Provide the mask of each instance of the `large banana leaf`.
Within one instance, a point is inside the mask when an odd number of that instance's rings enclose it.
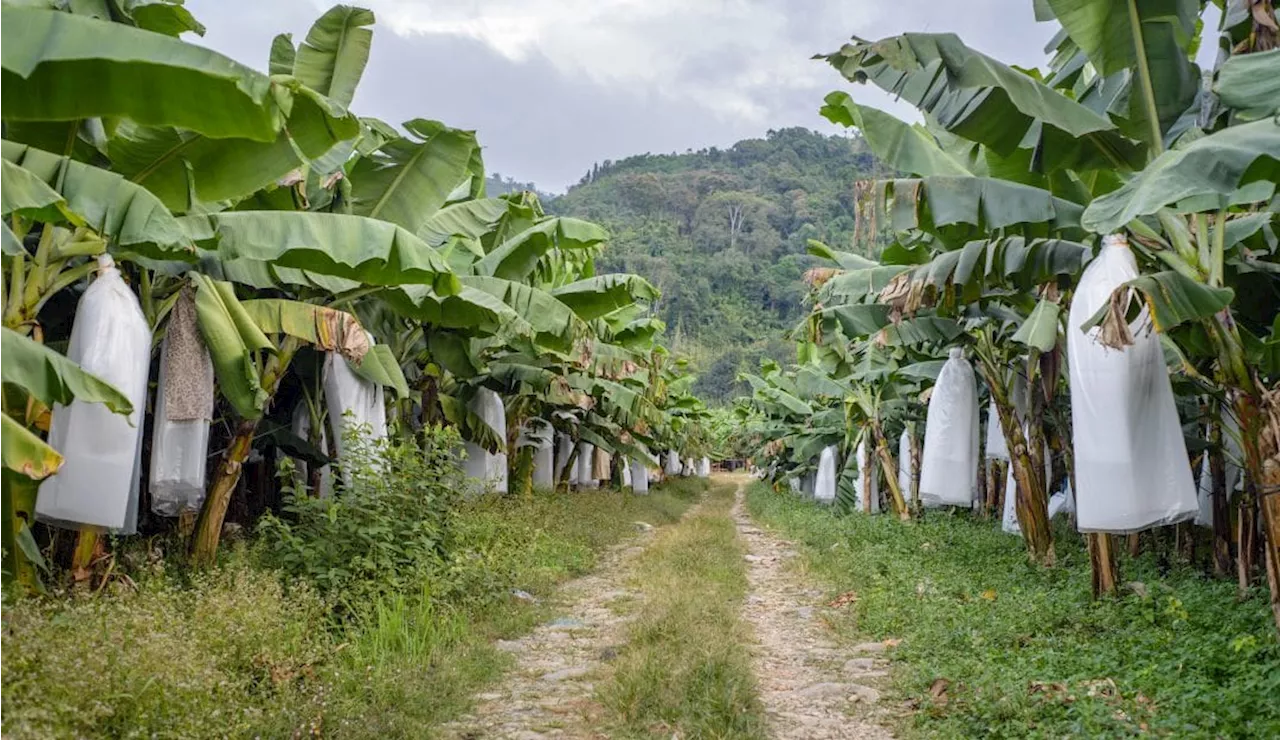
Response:
[[[1057,342],[1059,324],[1060,306],[1056,303],[1042,298],[1027,319],[1019,328],[1012,337],[1014,341],[1030,346],[1043,353],[1047,353],[1053,349]]]
[[[5,121],[71,121],[94,117],[126,117],[145,125],[176,126],[213,137],[237,137],[266,142],[274,140],[284,121],[269,78],[218,53],[165,35],[82,16],[49,10],[7,7],[0,10],[0,57],[2,64],[0,103]]]
[[[1064,168],[1091,169],[1140,166],[1145,153],[1141,146],[1121,135],[1109,119],[1031,77],[966,46],[955,34],[921,34],[911,33],[872,42],[857,39],[825,58],[851,82],[870,81],[886,91],[899,96],[931,115],[944,130],[984,145],[1005,158],[1030,144],[1035,152],[1034,169],[1046,172]]]
[[[586,329],[585,325],[569,306],[550,293],[519,282],[486,276],[465,276],[460,279],[464,286],[480,290],[497,298],[510,307],[539,333],[566,340],[582,335]]]
[[[55,404],[68,405],[74,399],[92,403],[102,403],[114,412],[127,415],[134,409],[126,396],[110,384],[87,372],[67,357],[7,328],[0,328],[2,362],[3,382],[19,387],[48,407]]]
[[[513,205],[507,200],[499,197],[465,201],[443,207],[427,218],[418,231],[418,235],[431,246],[440,247],[454,237],[461,237],[465,242],[478,244],[480,237],[491,230]],[[483,248],[476,246],[477,256],[483,256]]]
[[[29,171],[4,158],[1,162],[3,169],[0,178],[0,215],[18,214],[36,221],[55,223],[62,221],[77,221],[78,217],[68,210],[62,196]]]
[[[376,21],[373,12],[366,9],[337,4],[321,16],[312,26],[305,40],[296,51],[292,67],[293,73],[300,81],[344,106],[350,105],[368,60],[372,38],[371,26]]]
[[[1280,111],[1280,48],[1267,51],[1233,55],[1224,62],[1217,71],[1217,78],[1213,88],[1221,104],[1236,111],[1237,115],[1247,121],[1274,115]]]
[[[403,125],[417,139],[399,138],[386,142],[381,148],[356,162],[351,172],[353,213],[393,223],[416,234],[427,218],[445,205],[454,189],[470,177],[470,161],[478,146],[473,132],[451,129],[438,122],[416,119]]]
[[[354,139],[360,132],[358,120],[331,100],[295,82],[281,83],[292,88],[292,102],[285,128],[270,143],[241,138],[216,138],[171,127],[142,126],[128,121],[121,122],[108,142],[107,153],[115,170],[154,193],[174,212],[189,212],[196,203],[241,199],[275,182],[307,161],[317,159],[338,148],[340,142]]]
[[[282,32],[273,38],[269,56],[268,70],[270,75],[293,75],[297,52],[292,40],[292,34]]]
[[[1258,190],[1246,196],[1249,201],[1270,198],[1280,177],[1280,123],[1269,118],[1227,128],[1196,140],[1184,148],[1167,151],[1152,161],[1149,166],[1119,189],[1094,200],[1085,211],[1081,221],[1085,228],[1099,234],[1114,232],[1136,218],[1156,213],[1162,208],[1195,198],[1194,210],[1211,210],[1227,205],[1243,186],[1256,182]]]
[[[217,251],[220,258],[227,260],[242,258],[354,280],[371,285],[427,284],[439,295],[452,295],[460,289],[459,283],[439,254],[407,230],[387,222],[358,216],[324,213],[267,211],[240,211],[184,217],[179,222],[203,248]]]
[[[2,448],[3,467],[35,480],[43,479],[55,473],[63,463],[62,455],[17,421],[13,419],[7,414],[0,414],[0,423],[4,427],[0,432],[0,440]]]
[[[66,204],[61,210],[75,214],[74,222],[85,224],[120,247],[162,259],[194,259],[194,251],[191,240],[178,222],[157,198],[145,189],[126,180],[116,173],[16,143],[4,141],[0,146],[4,160],[22,168],[48,186],[64,199]]]
[[[859,129],[872,152],[886,165],[903,173],[919,176],[965,176],[973,174],[960,159],[945,151],[924,127],[910,125],[877,109],[856,104],[848,94],[843,92],[833,92],[827,95],[820,113],[831,122]]]
[[[1198,33],[1196,26],[1202,3],[1191,0],[1046,0],[1047,5],[1073,41],[1104,77],[1128,70],[1132,79],[1129,86],[1129,116],[1130,122],[1150,124],[1149,110],[1154,110],[1160,127],[1150,133],[1143,132],[1149,146],[1158,150],[1164,133],[1192,103],[1199,85],[1199,71],[1189,57]]]
[[[280,334],[292,337],[323,351],[339,353],[356,363],[362,362],[371,348],[369,339],[356,317],[350,313],[325,306],[286,299],[259,299],[240,302],[244,311],[258,330],[266,334]]]
[[[534,328],[515,309],[500,298],[484,290],[466,285],[456,294],[444,296],[437,294],[427,286],[416,284],[390,288],[379,295],[400,314],[435,328],[464,330],[472,334],[495,334],[512,337],[534,335]]]
[[[816,240],[808,240],[806,250],[809,254],[826,259],[834,263],[844,270],[851,271],[878,266],[875,261],[861,255],[834,249],[823,243]]]
[[[912,279],[941,287],[950,282],[959,287],[968,289],[967,295],[978,295],[985,289],[997,287],[1013,287],[1029,289],[1054,279],[1060,275],[1073,275],[1079,272],[1091,254],[1090,248],[1082,243],[1057,239],[1025,239],[1020,236],[1001,239],[975,240],[967,243],[962,249],[940,253],[930,262],[917,268]]]
[[[589,222],[567,217],[557,217],[544,220],[513,236],[495,248],[474,266],[477,274],[513,280],[522,280],[532,273],[544,255],[554,249],[568,250],[590,248],[608,239],[608,233],[602,227]]]
[[[877,218],[887,219],[895,231],[900,232],[922,229],[930,232],[954,225],[977,227],[985,234],[991,229],[1028,228],[1042,234],[1046,231],[1071,234],[1079,231],[1079,220],[1084,208],[1039,188],[994,178],[939,176],[916,179],[887,180],[876,183],[876,208],[879,212]],[[964,233],[969,234],[974,229],[965,229]]]
[[[589,320],[606,315],[620,308],[631,305],[641,300],[648,301],[656,300],[660,295],[657,289],[641,276],[630,274],[607,274],[584,279],[555,288],[551,292],[555,297],[568,306],[583,320]]]
[[[1211,287],[1174,271],[1164,271],[1141,276],[1125,283],[1116,289],[1117,295],[1134,289],[1141,295],[1156,330],[1163,333],[1186,323],[1210,318],[1231,304],[1235,294],[1232,289]],[[1123,325],[1131,319],[1122,312],[1112,310],[1113,305],[1125,305],[1114,299],[1106,303],[1079,328],[1086,331],[1103,324],[1102,341],[1115,345],[1123,346],[1131,342],[1129,328]]]
[[[194,272],[190,275],[197,288],[195,300],[198,324],[211,358],[219,388],[240,417],[246,419],[260,419],[268,398],[260,383],[259,370],[254,356],[259,352],[275,352],[275,347],[254,322],[236,296],[231,285]]]

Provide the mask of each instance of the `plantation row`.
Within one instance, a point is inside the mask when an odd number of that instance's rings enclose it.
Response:
[[[308,499],[359,488],[361,476],[391,476],[415,445],[437,475],[442,454],[490,487],[513,492],[610,480],[644,490],[663,450],[669,474],[709,473],[707,410],[690,392],[684,365],[655,341],[663,326],[647,311],[658,292],[638,275],[594,273],[608,234],[592,222],[548,216],[530,191],[487,198],[481,149],[473,133],[420,117],[395,127],[349,110],[368,59],[375,16],[368,10],[337,5],[318,19],[300,44],[284,33],[271,44],[269,76],[177,37],[204,29],[180,3],[71,4],[69,10],[4,5],[3,12],[3,526],[6,576],[32,591],[60,563],[78,574],[104,559],[102,535],[178,529],[198,566],[213,562],[229,511],[242,524],[287,507],[300,516]]]
[[[1205,35],[1219,50],[1213,70],[1194,64],[1203,1],[1166,6],[1086,0],[1036,2],[1037,19],[1058,24],[1047,72],[1019,70],[975,51],[951,34],[907,34],[875,41],[856,39],[825,59],[849,81],[874,85],[917,106],[927,123],[912,126],[833,91],[821,111],[828,119],[857,129],[872,150],[901,177],[858,183],[858,250],[875,258],[811,242],[810,251],[831,264],[808,272],[810,314],[793,332],[800,362],[792,368],[767,363],[737,408],[745,426],[741,441],[779,488],[792,487],[850,511],[888,511],[908,523],[921,507],[957,506],[1002,511],[1004,527],[1022,536],[1032,560],[1049,567],[1056,561],[1050,513],[1070,512],[1089,543],[1096,594],[1117,590],[1114,538],[1171,526],[1184,556],[1203,538],[1211,543],[1213,572],[1237,578],[1242,596],[1265,579],[1280,627],[1280,296],[1276,182],[1280,173],[1280,63],[1274,11],[1267,2],[1228,2],[1217,31]]]

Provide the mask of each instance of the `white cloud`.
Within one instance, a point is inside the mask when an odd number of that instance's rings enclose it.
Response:
[[[497,0],[445,3],[416,0],[382,0],[372,4],[381,21],[401,35],[454,36],[477,40],[514,64],[542,57],[560,74],[602,85],[631,87],[638,96],[662,96],[709,108],[719,113],[763,125],[771,117],[766,98],[780,87],[808,87],[818,83],[825,70],[810,60],[818,33],[867,25],[873,13],[869,5],[817,3],[797,14],[795,4],[779,0]],[[824,25],[797,27],[796,14]]]

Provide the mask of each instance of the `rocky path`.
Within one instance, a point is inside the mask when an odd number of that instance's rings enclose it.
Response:
[[[809,586],[787,562],[798,555],[791,544],[755,526],[744,507],[745,482],[739,487],[733,515],[739,534],[747,545],[749,592],[743,613],[756,634],[755,671],[772,738],[791,740],[823,740],[831,738],[890,738],[892,733],[870,720],[881,693],[876,686],[883,678],[888,663],[879,656],[886,649],[882,643],[867,643],[843,650],[833,641],[820,621],[822,592]]]
[[[595,681],[601,676],[622,638],[622,630],[634,610],[626,606],[640,595],[625,587],[629,563],[643,551],[654,533],[651,526],[637,521],[641,534],[604,554],[596,572],[564,585],[559,594],[560,612],[567,615],[542,625],[526,636],[512,641],[500,641],[498,647],[515,655],[516,663],[501,685],[479,695],[473,711],[442,728],[442,737],[465,740],[605,737],[591,730],[591,718],[596,709],[592,699]]]

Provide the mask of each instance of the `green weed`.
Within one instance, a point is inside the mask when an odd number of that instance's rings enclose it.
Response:
[[[1161,576],[1153,557],[1122,561],[1125,581],[1143,583],[1119,599],[1091,600],[1088,558],[1079,536],[1064,526],[1055,533],[1060,566],[1046,570],[1029,564],[1019,538],[1002,533],[995,522],[936,512],[908,527],[888,517],[839,517],[758,484],[748,491],[752,514],[804,546],[808,566],[836,592],[856,591],[857,600],[833,618],[832,625],[847,640],[899,638],[894,675],[897,697],[918,708],[907,721],[913,734],[935,737],[1119,737],[1147,732],[1177,738],[1280,737],[1280,649],[1263,594],[1237,604],[1234,582],[1212,580],[1185,566]]]

